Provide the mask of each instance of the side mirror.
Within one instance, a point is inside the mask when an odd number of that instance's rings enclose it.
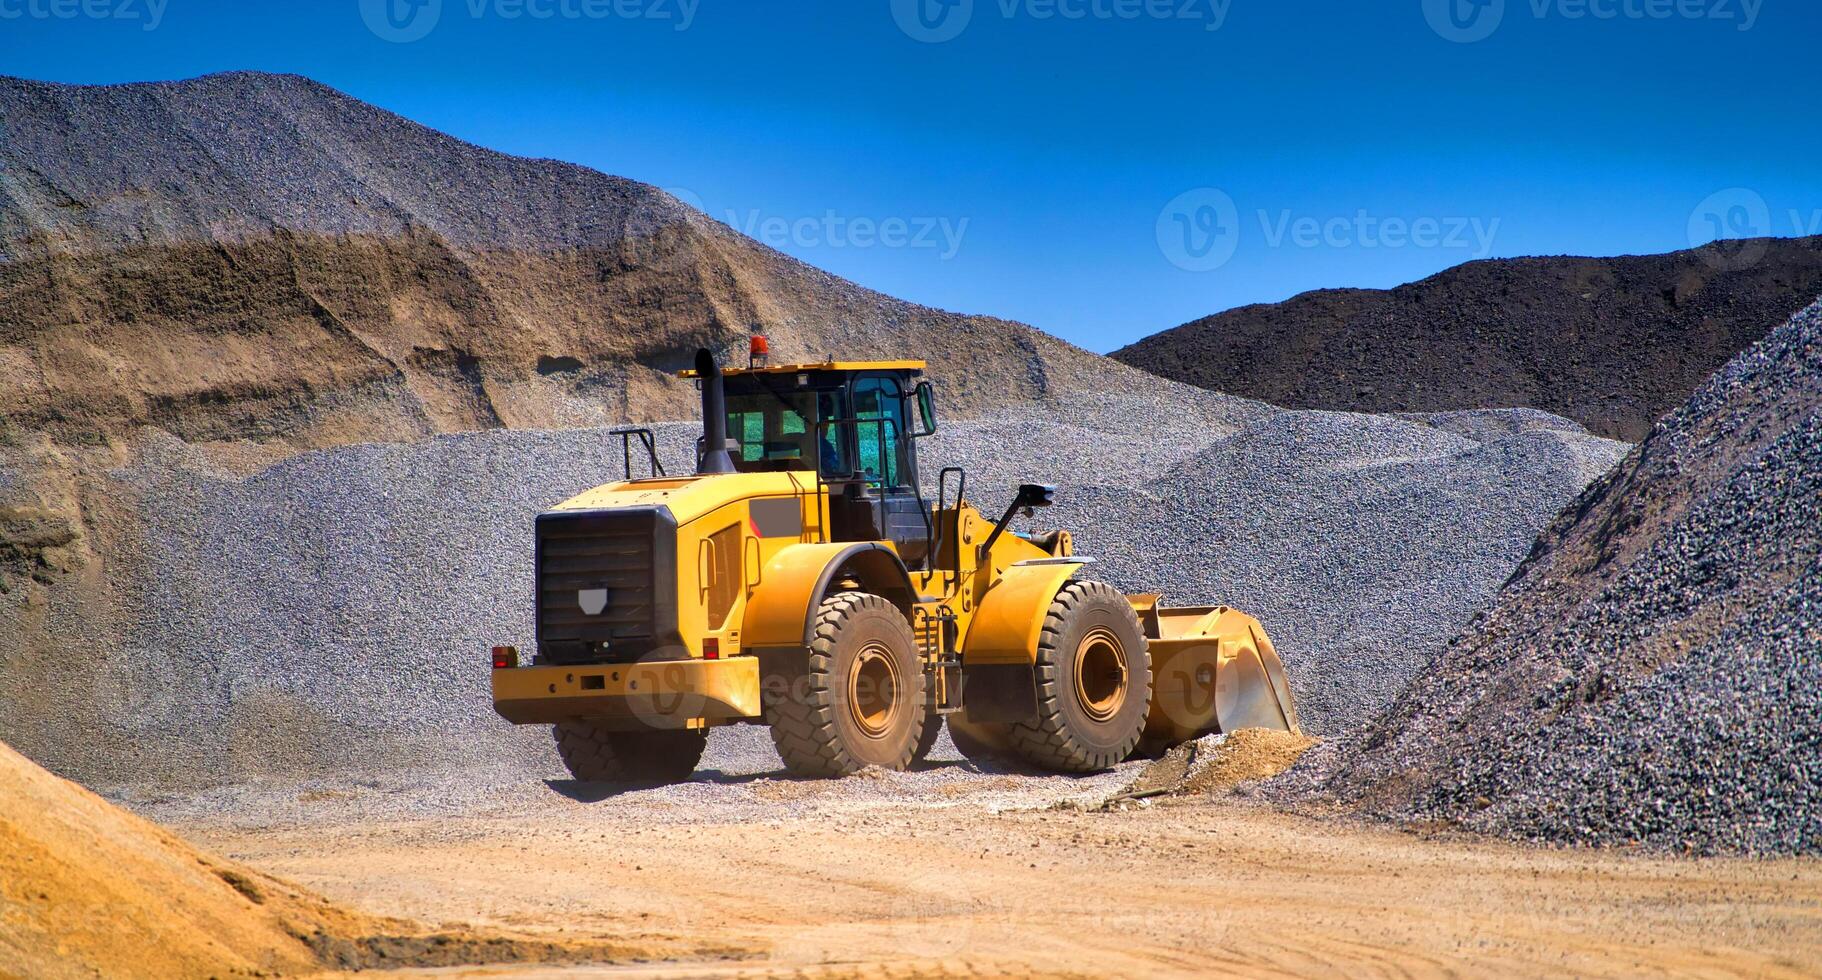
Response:
[[[919,425],[910,435],[914,438],[920,438],[935,434],[937,427],[937,421],[933,385],[928,381],[922,381],[916,386],[915,393]]]
[[[1053,505],[1056,491],[1055,486],[1034,484],[1020,485],[1013,501],[987,538],[979,547],[978,554],[984,557],[989,554],[993,546],[1018,512],[1024,509],[1030,517],[1030,511],[1036,507],[1048,507]]]
[[[1020,487],[1014,507],[1021,508],[1048,507],[1054,504],[1056,488],[1049,485],[1025,484]]]

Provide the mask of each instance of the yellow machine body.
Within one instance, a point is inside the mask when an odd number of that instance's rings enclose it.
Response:
[[[932,512],[938,552],[909,570],[892,540],[839,541],[831,530],[831,492],[812,471],[724,473],[626,480],[591,489],[559,505],[546,516],[658,511],[674,521],[675,557],[674,596],[675,640],[632,663],[520,666],[491,672],[496,712],[514,724],[550,724],[583,718],[621,729],[694,729],[760,719],[765,656],[805,650],[819,603],[837,591],[858,590],[885,596],[905,613],[927,666],[931,701],[971,722],[1017,722],[1027,702],[1041,631],[1056,594],[1092,559],[1074,557],[1068,533],[1029,539],[1010,532],[993,536],[995,522],[964,500]],[[1144,738],[1151,744],[1172,743],[1214,731],[1264,727],[1297,731],[1296,715],[1279,658],[1258,621],[1226,607],[1163,608],[1154,594],[1128,597],[1145,630],[1154,677]],[[763,372],[921,370],[922,362],[894,361],[780,366]]]

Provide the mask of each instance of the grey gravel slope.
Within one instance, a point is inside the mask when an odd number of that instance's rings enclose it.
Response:
[[[485,648],[530,637],[531,517],[544,506],[618,475],[618,444],[600,430],[475,433],[404,445],[362,445],[309,453],[242,479],[209,471],[175,439],[146,445],[139,462],[108,476],[121,515],[108,573],[114,622],[96,616],[94,602],[38,610],[76,668],[93,657],[96,688],[61,692],[54,683],[0,706],[0,736],[60,771],[91,782],[196,784],[269,776],[328,775],[507,762],[546,772],[552,755],[544,731],[511,729],[492,715],[486,693]],[[1279,410],[1239,400],[1197,395],[1188,400],[1106,393],[1081,398],[1062,414],[1038,405],[990,420],[950,423],[923,451],[927,466],[965,464],[972,498],[996,511],[1014,482],[1032,479],[1059,483],[1061,504],[1038,522],[1079,529],[1079,549],[1102,560],[1090,573],[1131,590],[1161,590],[1180,602],[1224,601],[1255,612],[1276,635],[1310,726],[1335,732],[1365,717],[1476,611],[1522,556],[1540,524],[1625,449],[1543,416],[1494,413],[1477,422],[1486,442],[1408,420]],[[706,766],[759,771],[776,766],[761,732],[718,733]],[[675,468],[695,429],[682,424],[660,427]],[[28,613],[14,597],[0,597],[0,629]]]
[[[1701,852],[1822,853],[1822,305],[1818,303],[1724,366],[1685,406],[1660,421],[1644,444],[1553,523],[1489,616],[1455,641],[1356,742],[1308,760],[1278,788],[1283,797],[1333,802],[1392,818],[1450,822],[1478,831],[1551,842],[1630,844]]]

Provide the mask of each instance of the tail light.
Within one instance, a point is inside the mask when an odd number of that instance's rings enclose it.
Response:
[[[519,664],[519,654],[516,647],[508,646],[497,646],[492,648],[492,668],[496,670],[517,668]]]
[[[713,660],[719,659],[720,653],[719,642],[719,638],[708,638],[703,641],[702,650],[704,659]]]

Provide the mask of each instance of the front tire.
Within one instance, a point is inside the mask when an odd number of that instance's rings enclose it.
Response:
[[[560,756],[571,774],[579,781],[641,785],[663,785],[686,781],[698,765],[706,748],[707,730],[611,731],[592,721],[569,721],[554,726],[554,735]]]
[[[924,673],[910,625],[899,609],[878,595],[845,591],[829,597],[819,606],[807,661],[802,676],[766,685],[764,714],[780,757],[788,769],[796,775],[829,778],[844,776],[869,766],[903,771],[911,765],[926,727],[928,712]]]
[[[924,724],[914,749],[912,764],[914,765],[924,762],[935,744],[944,727],[943,716],[933,709],[927,709]]]
[[[1104,583],[1079,581],[1066,584],[1053,600],[1042,630],[1035,665],[1039,711],[1036,721],[1011,725],[1009,742],[1019,755],[1035,766],[1058,772],[1088,773],[1105,770],[1127,759],[1138,745],[1144,727],[1151,694],[1149,650],[1136,614],[1125,596]]]

